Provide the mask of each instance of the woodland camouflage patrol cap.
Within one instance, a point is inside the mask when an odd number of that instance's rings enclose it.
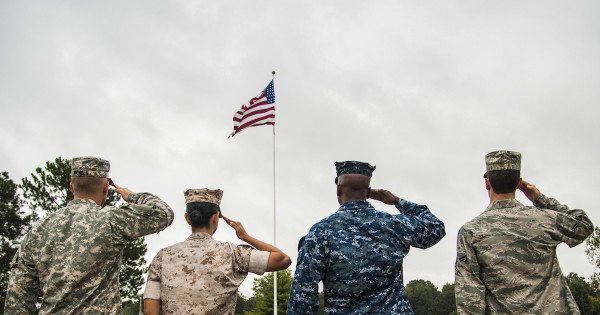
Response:
[[[189,189],[184,192],[185,199],[187,204],[195,202],[206,202],[218,205],[220,205],[221,200],[223,193],[223,191],[219,189],[214,190],[205,188],[200,189]]]
[[[71,160],[71,176],[82,177],[89,177],[108,178],[108,174],[110,167],[109,161],[100,158],[92,157],[76,157]]]
[[[494,151],[489,153],[485,155],[486,167],[486,171],[509,170],[521,170],[521,153],[513,151],[500,150],[498,151]]]

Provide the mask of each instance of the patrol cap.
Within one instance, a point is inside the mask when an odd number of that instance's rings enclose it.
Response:
[[[494,151],[489,153],[485,155],[486,167],[486,171],[511,170],[521,170],[521,153],[513,151],[500,150],[498,151]]]
[[[89,177],[108,178],[108,174],[110,167],[109,161],[100,158],[94,157],[76,157],[71,160],[71,176],[80,177]]]
[[[187,204],[195,202],[206,202],[211,203],[216,205],[220,205],[221,200],[223,193],[223,191],[219,189],[214,190],[205,188],[200,189],[189,189],[184,192],[185,199]]]
[[[339,176],[349,174],[358,174],[368,176],[370,179],[372,176],[372,174],[376,167],[364,162],[354,161],[344,161],[342,162],[335,162],[337,176],[334,182],[337,184]]]

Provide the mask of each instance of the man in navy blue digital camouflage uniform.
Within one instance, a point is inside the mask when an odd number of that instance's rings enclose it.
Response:
[[[421,248],[431,247],[445,236],[444,224],[430,212],[426,206],[416,204],[398,197],[386,190],[369,188],[370,180],[375,167],[363,162],[346,161],[335,163],[338,177],[336,178],[338,202],[342,205],[337,212],[315,224],[301,242],[297,265],[287,309],[287,314],[316,314],[319,308],[318,283],[323,281],[326,314],[412,314],[403,283],[402,263],[411,246]],[[401,213],[393,215],[377,210],[367,201],[368,197],[395,206]]]

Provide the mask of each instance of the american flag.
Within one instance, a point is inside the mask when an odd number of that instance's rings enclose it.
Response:
[[[262,92],[261,94],[253,98],[249,101],[249,105],[243,104],[241,110],[237,111],[233,118],[234,126],[234,131],[230,134],[228,138],[233,136],[246,128],[261,125],[275,125],[275,101],[274,84],[273,79]]]

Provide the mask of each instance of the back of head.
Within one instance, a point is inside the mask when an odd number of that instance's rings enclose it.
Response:
[[[520,171],[516,170],[499,170],[497,171],[490,171],[486,173],[486,176],[489,181],[492,188],[496,194],[502,194],[511,193],[516,191],[520,178]]]
[[[81,196],[89,196],[103,193],[103,189],[108,180],[108,174],[110,167],[110,163],[106,160],[94,157],[76,157],[71,160],[71,182],[73,189],[73,194]]]
[[[213,203],[205,202],[192,202],[187,204],[186,205],[186,212],[191,222],[192,228],[196,229],[199,228],[204,228],[209,226],[210,220],[213,215],[220,212],[220,206]]]
[[[103,192],[104,186],[108,179],[93,177],[71,177],[71,182],[73,189],[73,194],[80,196],[89,196],[98,194]]]
[[[501,151],[494,151],[486,154],[486,168],[487,172],[483,176],[488,179],[493,190],[497,194],[513,193],[517,188],[520,179],[521,159],[521,153],[513,151],[499,150]]]
[[[368,199],[369,190],[370,186],[370,178],[364,175],[356,174],[346,174],[338,177],[338,186],[341,187],[341,192],[347,198],[351,200],[364,200]]]
[[[364,162],[354,161],[345,161],[343,162],[335,162],[337,176],[335,182],[338,186],[338,197],[344,196],[343,200],[365,200],[368,198],[370,181],[372,174],[376,167]]]
[[[208,227],[210,222],[210,218],[215,214],[220,212],[220,203],[223,193],[223,191],[219,189],[213,190],[205,188],[200,189],[188,189],[184,194],[186,201],[186,212],[194,229]]]

